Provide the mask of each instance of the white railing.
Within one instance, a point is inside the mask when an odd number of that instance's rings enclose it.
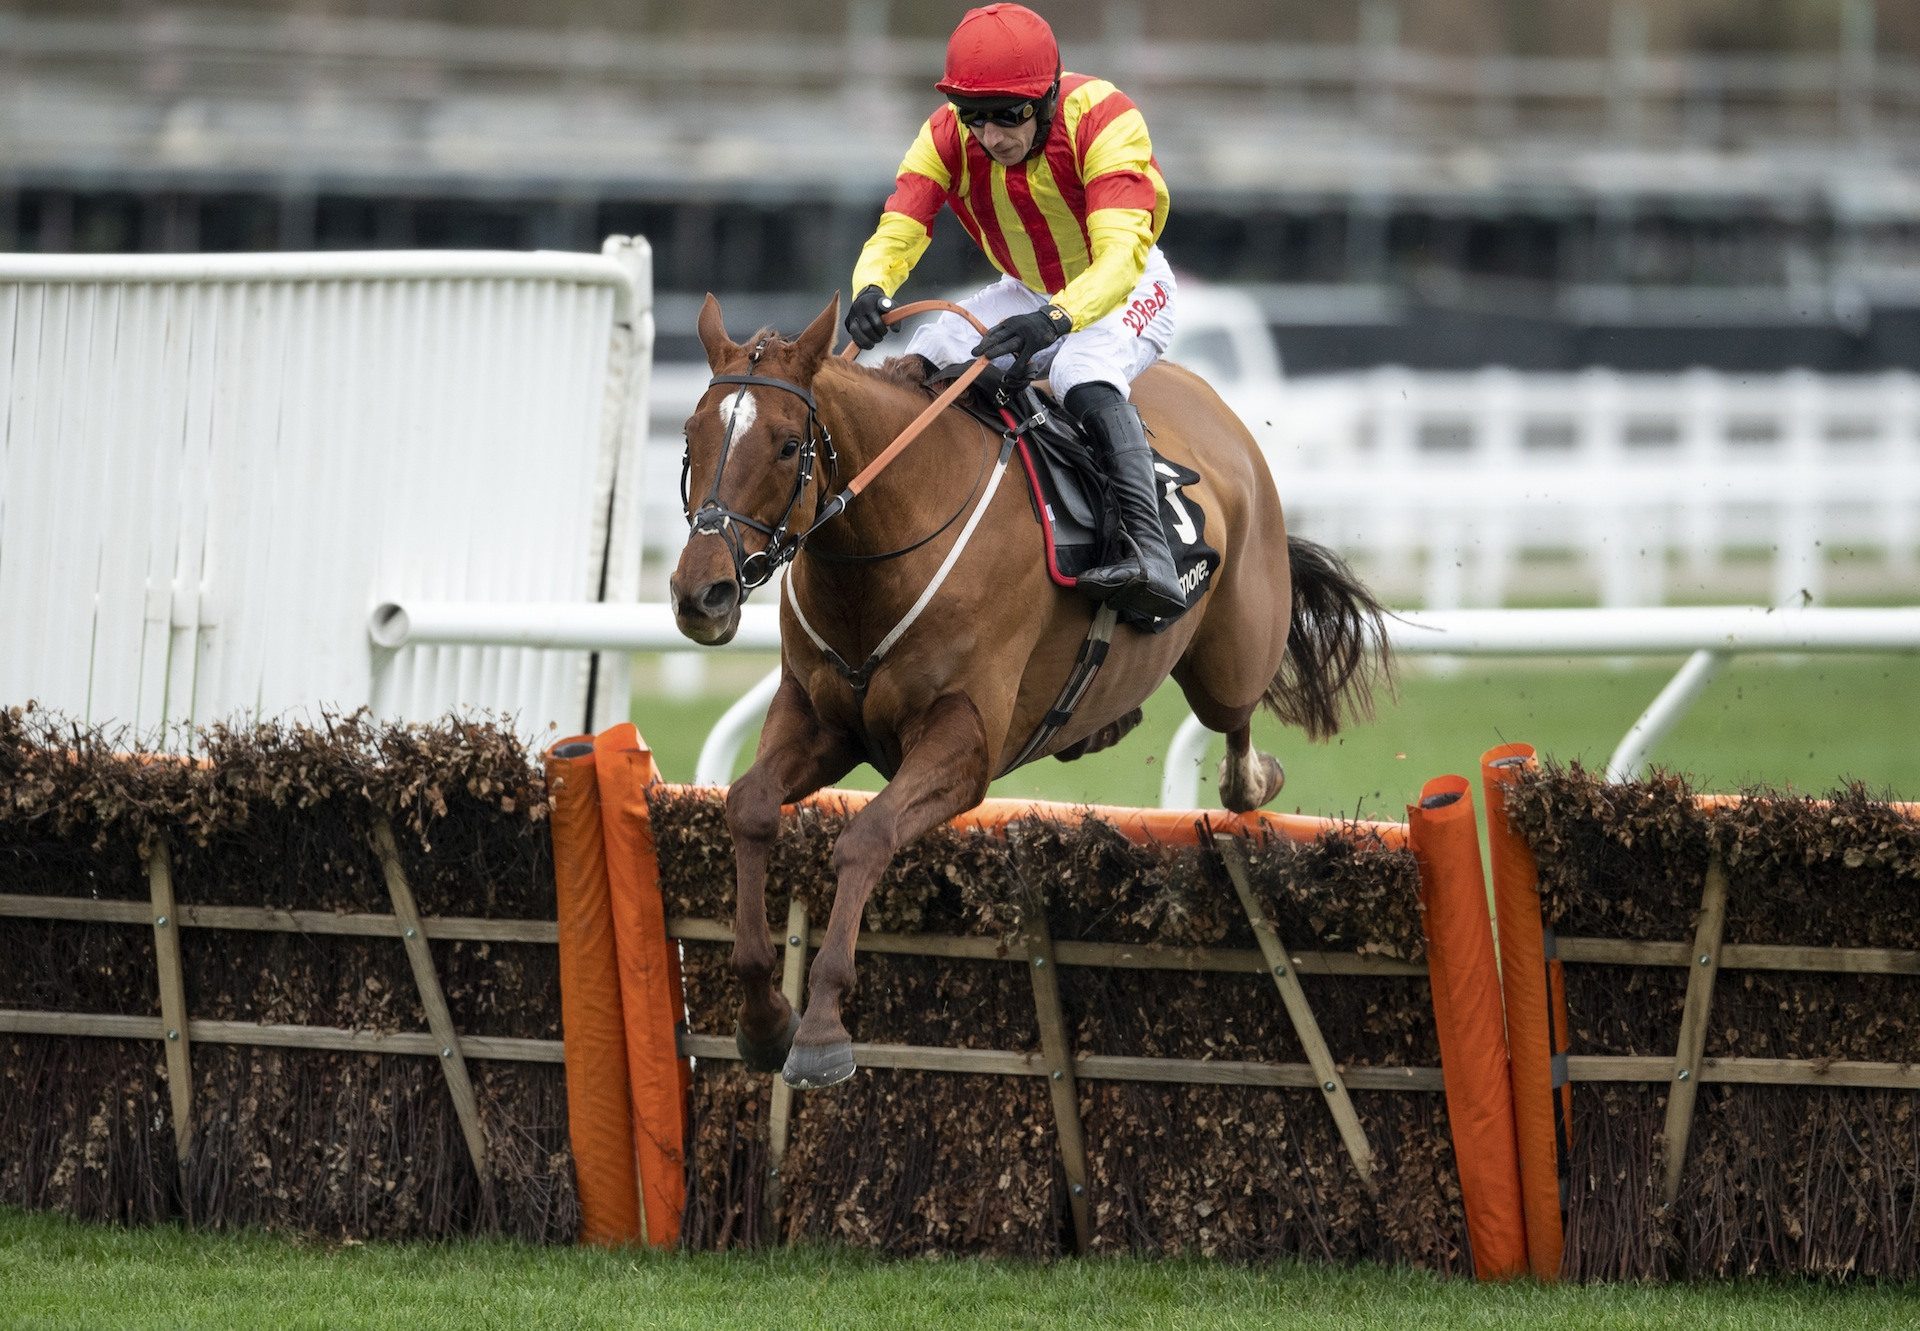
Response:
[[[368,606],[393,596],[632,600],[638,591],[638,465],[652,337],[647,244],[616,236],[602,255],[461,253],[95,257],[0,256],[0,704],[37,700],[79,718],[153,733],[176,724],[371,704],[380,716],[423,720],[466,706],[517,714],[526,730],[587,722],[588,655],[496,648],[365,650]],[[626,715],[624,656],[598,673],[594,714]]]
[[[1389,620],[1389,642],[1394,652],[1405,656],[1604,657],[1689,653],[1688,662],[1623,737],[1608,765],[1610,779],[1630,777],[1728,659],[1739,654],[1865,652],[1920,654],[1920,608],[1770,610],[1762,607],[1689,607],[1685,608],[1411,612]],[[550,648],[672,650],[685,646],[665,606],[573,607],[415,603],[377,607],[368,628],[375,646],[503,642]],[[696,764],[695,783],[721,786],[730,782],[741,748],[760,723],[780,677],[777,668],[728,709],[707,737]],[[1176,732],[1163,765],[1162,807],[1199,808],[1200,768],[1212,734],[1190,715]],[[766,650],[779,644],[777,603],[746,606],[731,650]]]
[[[1752,595],[1778,605],[1826,596],[1842,553],[1847,577],[1920,584],[1920,376],[1908,371],[1862,376],[1613,373],[1419,372],[1391,369],[1226,388],[1265,450],[1292,529],[1358,559],[1370,577],[1431,609],[1499,606],[1528,578],[1537,594],[1593,597],[1606,606],[1658,605],[1680,590],[1693,600]],[[646,462],[649,556],[669,563],[685,539],[679,504],[680,426],[707,382],[705,366],[662,365]]]
[[[1613,373],[1521,374],[1500,370],[1454,375],[1385,370],[1292,385],[1291,446],[1268,452],[1292,528],[1394,571],[1422,561],[1427,608],[1500,605],[1525,553],[1571,552],[1583,563],[1605,606],[1657,605],[1668,597],[1668,555],[1677,556],[1680,574],[1710,586],[1736,556],[1770,565],[1769,600],[1776,605],[1824,597],[1832,556],[1842,552],[1911,578],[1920,537],[1920,377],[1907,372],[1862,376]]]

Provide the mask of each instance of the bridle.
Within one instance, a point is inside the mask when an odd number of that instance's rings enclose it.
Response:
[[[727,545],[743,601],[750,592],[766,584],[780,568],[792,561],[814,534],[844,511],[848,504],[986,368],[985,358],[974,361],[841,492],[817,508],[812,523],[796,534],[789,530],[796,508],[812,483],[817,450],[825,453],[829,489],[838,481],[838,461],[831,436],[820,420],[812,391],[788,380],[752,373],[767,346],[764,337],[749,352],[748,374],[713,375],[707,387],[727,385],[770,387],[796,395],[807,407],[806,431],[798,452],[793,487],[779,519],[770,525],[726,506],[718,497],[739,414],[737,406],[729,415],[711,487],[697,510],[690,505],[691,447],[684,454],[679,488],[691,535],[718,534]],[[871,563],[898,557],[923,546],[949,528],[972,500],[972,493],[948,521],[911,545],[879,555],[838,556],[816,551],[829,558]],[[954,310],[966,315],[984,335],[985,328],[968,312],[945,301],[921,301],[898,307],[885,316],[890,324],[928,309]],[[769,537],[762,551],[745,551],[741,529],[747,527]],[[850,344],[842,355],[849,358],[858,349]]]
[[[797,395],[808,407],[804,437],[798,452],[793,487],[778,522],[770,525],[728,507],[719,500],[720,488],[739,416],[738,405],[729,415],[712,484],[698,510],[690,510],[691,448],[684,453],[680,487],[691,535],[717,534],[726,542],[744,600],[745,594],[767,583],[779,568],[793,559],[806,540],[830,515],[818,512],[814,522],[798,535],[789,535],[789,525],[801,498],[811,485],[817,448],[825,453],[830,485],[838,478],[838,462],[830,433],[820,423],[817,404],[810,390],[787,380],[751,373],[715,376],[707,387],[730,385],[770,387]],[[768,544],[761,551],[745,552],[740,530],[743,526],[767,535]],[[749,353],[749,371],[755,369],[766,345],[763,338]]]

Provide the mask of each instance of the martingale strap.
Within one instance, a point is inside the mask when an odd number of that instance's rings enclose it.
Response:
[[[881,641],[858,669],[852,667],[828,645],[806,618],[798,597],[785,588],[786,598],[803,630],[830,665],[850,683],[857,696],[863,696],[875,669],[929,605],[967,545],[990,505],[993,496],[1007,469],[1014,447],[1012,435],[1003,439],[996,464],[985,491],[933,578],[907,613]]]
[[[995,774],[996,779],[1029,761],[1068,723],[1102,666],[1108,653],[1117,615],[1110,603],[1102,603],[1096,613],[1073,669],[1052,707],[1025,746]]]

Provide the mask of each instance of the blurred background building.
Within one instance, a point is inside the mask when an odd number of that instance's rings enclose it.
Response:
[[[1920,5],[1907,0],[1278,0],[1175,5],[1138,0],[1040,0],[1072,67],[1113,78],[1144,107],[1175,202],[1164,243],[1189,292],[1182,356],[1207,366],[1269,449],[1285,495],[1407,595],[1438,605],[1512,600],[1558,545],[1577,549],[1585,593],[1617,604],[1669,598],[1677,567],[1698,595],[1824,596],[1839,548],[1873,552],[1841,570],[1861,594],[1913,588],[1919,483],[1920,227]],[[918,123],[938,102],[931,87],[962,0],[625,0],[0,0],[0,249],[96,252],[446,247],[597,249],[609,233],[645,235],[654,247],[662,522],[671,529],[674,436],[701,378],[692,315],[705,290],[723,292],[732,327],[799,326],[844,282]],[[977,284],[990,270],[948,218],[908,291],[930,296]],[[1770,556],[1745,583],[1728,552]],[[1205,285],[1221,284],[1215,310],[1201,318]]]
[[[1046,6],[1071,66],[1110,76],[1144,105],[1176,200],[1165,247],[1186,273],[1250,286],[1296,371],[1374,364],[1862,369],[1920,361],[1920,7],[1901,0],[1283,0],[1179,6],[1136,0],[1058,0]],[[931,108],[945,34],[965,4],[885,0],[549,0],[199,0],[0,0],[0,249],[119,251],[479,246],[594,250],[610,232],[650,237],[661,291],[820,295],[843,281],[917,123]],[[930,291],[982,272],[958,227],[946,225],[921,271]]]

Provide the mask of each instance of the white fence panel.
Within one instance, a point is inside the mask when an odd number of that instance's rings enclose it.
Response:
[[[1519,374],[1503,370],[1444,375],[1391,369],[1296,383],[1291,389],[1303,407],[1294,439],[1268,453],[1293,527],[1404,578],[1424,558],[1424,603],[1432,608],[1501,605],[1525,554],[1557,551],[1575,554],[1607,606],[1656,605],[1668,596],[1669,557],[1691,574],[1706,575],[1741,557],[1765,562],[1773,604],[1823,596],[1836,550],[1910,579],[1920,518],[1920,377],[1906,371],[1866,376],[1611,373]]]
[[[371,606],[391,597],[564,602],[633,598],[639,517],[638,430],[652,336],[646,243],[615,238],[606,255],[458,254],[203,256],[106,259],[0,257],[0,704],[35,699],[75,716],[140,729],[371,704],[381,717],[427,720],[453,709],[482,708],[514,714],[526,735],[625,716],[625,667],[606,672],[587,716],[590,655],[494,647],[429,647],[368,655],[365,624]]]

